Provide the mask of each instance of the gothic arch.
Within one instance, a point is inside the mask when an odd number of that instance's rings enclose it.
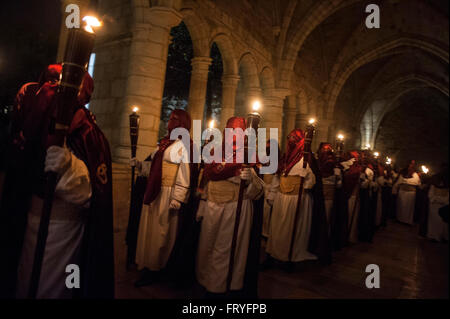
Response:
[[[275,88],[275,84],[272,67],[267,66],[262,69],[262,70],[260,74],[260,82],[261,90],[262,88],[264,94],[270,94],[269,91],[274,89]]]
[[[194,57],[209,57],[209,26],[207,22],[201,16],[197,14],[195,9],[189,8],[185,8],[180,10],[182,15],[183,21],[186,25],[191,37],[193,45]]]
[[[251,53],[247,52],[241,56],[239,63],[239,72],[242,72],[241,76],[241,80],[246,88],[260,88],[260,84],[258,74],[256,62],[254,58]]]
[[[299,25],[295,27],[292,31],[288,32],[285,43],[287,44],[284,50],[280,64],[277,80],[278,86],[283,87],[288,87],[290,78],[290,74],[293,70],[298,53],[304,42],[312,31],[326,19],[335,12],[340,9],[359,1],[361,0],[336,0],[332,1],[317,1],[313,7],[309,11],[306,16]]]
[[[220,51],[222,58],[224,75],[238,75],[238,68],[237,61],[233,47],[232,42],[228,34],[222,33],[216,33],[212,38],[209,43],[209,50],[213,43],[216,43]]]
[[[370,62],[384,57],[403,52],[408,49],[412,48],[426,51],[439,58],[448,64],[448,54],[445,50],[429,41],[420,40],[411,38],[398,38],[383,44],[377,45],[361,54],[353,58],[350,62],[345,65],[340,65],[336,67],[334,74],[331,75],[330,83],[327,87],[325,95],[326,102],[326,107],[323,111],[324,116],[334,113],[335,104],[341,90],[345,83],[352,73],[360,67]],[[343,71],[338,73],[338,69]]]

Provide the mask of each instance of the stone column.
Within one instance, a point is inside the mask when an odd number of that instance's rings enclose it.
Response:
[[[236,94],[237,88],[240,78],[238,75],[222,75],[222,106],[220,124],[219,129],[222,130],[225,126],[227,120],[231,117],[235,115],[235,110]]]
[[[209,67],[212,61],[211,57],[196,57],[191,60],[192,70],[190,85],[189,98],[187,110],[190,114],[192,120],[203,120],[207,86],[208,75]]]
[[[113,152],[114,160],[127,163],[130,156],[129,115],[134,105],[140,108],[139,114],[141,118],[138,145],[138,159],[143,160],[157,145],[158,134],[160,123],[160,117],[164,85],[170,33],[172,27],[179,24],[181,20],[181,14],[174,9],[163,7],[154,7],[146,11],[145,19],[141,19],[140,15],[135,15],[135,22],[132,27],[132,41],[130,47],[128,73],[126,84],[126,91],[123,103],[119,112],[117,112],[119,126],[117,130],[119,136]]]
[[[305,113],[297,113],[296,116],[295,128],[298,128],[304,130],[306,127],[311,116]]]
[[[286,100],[286,105],[284,109],[283,127],[280,137],[279,135],[280,145],[281,149],[284,150],[285,148],[286,142],[286,138],[289,133],[296,128],[297,105],[297,100],[296,95],[289,95]]]
[[[278,139],[281,147],[283,142],[284,136],[283,124],[284,104],[285,97],[289,94],[289,90],[283,89],[273,89],[269,90],[266,90],[261,112],[264,120],[264,126],[267,128],[278,128]]]
[[[329,138],[329,134],[331,126],[333,125],[334,121],[330,120],[331,119],[318,118],[317,121],[316,135],[313,142],[313,149],[311,149],[315,152],[322,141],[323,142],[329,142],[333,144],[334,146],[334,139],[330,140]]]
[[[283,135],[283,137],[286,137],[294,128],[295,130],[296,121],[297,109],[297,105],[296,96],[294,95],[289,95],[287,98],[287,107],[285,111],[285,125]]]
[[[267,128],[267,138],[269,138],[270,128],[278,128],[278,140],[281,146],[283,139],[283,107],[284,99],[277,97],[273,96],[269,96],[264,98],[263,100],[261,113],[263,118],[263,127]]]
[[[58,49],[56,62],[63,62],[63,61],[68,34],[68,30],[66,26],[66,18],[69,13],[66,13],[66,7],[71,4],[79,5],[80,11],[80,20],[85,16],[89,8],[90,0],[61,0],[61,10],[62,14],[61,27],[60,31]],[[80,23],[81,26],[81,20]]]

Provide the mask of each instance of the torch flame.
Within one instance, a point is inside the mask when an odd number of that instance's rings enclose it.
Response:
[[[258,111],[260,109],[261,105],[260,101],[256,100],[255,102],[254,100],[252,107],[253,111]]]
[[[215,127],[215,122],[213,118],[209,123],[209,128],[212,129]]]
[[[426,174],[429,172],[429,169],[424,165],[421,166],[422,171]]]
[[[136,113],[139,111],[139,108],[136,106],[133,107],[133,112]]]
[[[81,20],[84,21],[86,24],[84,30],[90,33],[94,33],[94,32],[93,28],[102,26],[102,24],[96,17],[90,16],[86,16]]]
[[[340,141],[344,140],[344,135],[343,134],[339,134],[337,137]]]
[[[310,123],[311,125],[315,123],[317,121],[313,118],[312,117],[309,121],[309,125]]]

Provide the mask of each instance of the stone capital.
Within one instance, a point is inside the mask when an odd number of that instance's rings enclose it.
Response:
[[[289,116],[293,116],[295,120],[296,113],[297,115],[297,110],[294,108],[287,108],[289,109],[285,109],[286,114],[289,114]]]
[[[240,76],[238,75],[223,75],[221,81],[222,79],[222,85],[223,87],[227,87],[236,88],[238,85],[240,78]]]
[[[283,100],[284,100],[284,98],[290,94],[290,90],[289,89],[281,88],[273,88],[275,89],[270,89],[266,90],[265,94],[268,96],[270,96],[280,98]]]
[[[268,105],[272,105],[280,107],[284,106],[283,105],[284,99],[276,96],[266,96],[262,99],[264,100],[264,104]]]
[[[252,96],[261,96],[262,91],[261,88],[257,87],[249,87],[248,89],[247,87],[245,91],[247,95]]]
[[[210,64],[211,66],[212,59],[209,57],[195,57],[191,59],[192,73],[208,73],[209,69]]]
[[[179,24],[182,20],[182,14],[178,11],[172,8],[160,6],[155,6],[148,9],[146,16],[146,20],[154,26],[157,26],[169,29]]]

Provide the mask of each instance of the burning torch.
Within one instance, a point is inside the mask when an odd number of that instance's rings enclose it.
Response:
[[[137,113],[140,109],[136,106],[133,107],[133,112],[129,115],[130,135],[131,157],[134,158],[136,157],[137,147],[139,132],[140,117]],[[131,198],[133,198],[134,192],[135,167],[136,166],[132,166],[131,169],[132,169],[131,178]],[[131,210],[131,206],[130,204],[130,208]]]
[[[336,147],[337,155],[336,153],[337,163],[339,163],[341,158],[344,146],[344,135],[342,134],[338,134],[337,137],[336,143]]]

